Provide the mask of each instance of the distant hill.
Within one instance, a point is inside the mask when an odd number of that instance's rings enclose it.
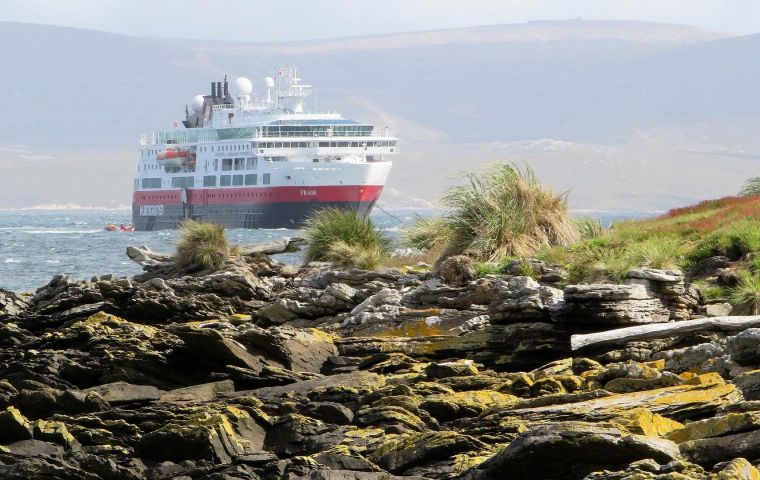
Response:
[[[760,65],[755,61],[760,35],[729,38],[692,27],[641,22],[567,21],[543,22],[317,41],[262,44],[141,38],[78,29],[0,22],[1,61],[7,74],[0,76],[2,97],[0,121],[0,174],[40,184],[33,196],[21,184],[0,190],[0,207],[59,202],[87,204],[89,192],[98,195],[89,204],[129,204],[136,134],[169,127],[196,93],[205,93],[209,82],[226,74],[250,76],[255,86],[279,64],[296,64],[304,80],[314,85],[317,106],[390,127],[402,140],[402,153],[390,179],[388,201],[411,197],[434,200],[448,182],[457,181],[454,172],[501,158],[529,162],[556,188],[571,188],[575,207],[609,209],[636,203],[632,208],[662,208],[731,192],[757,168],[760,93],[756,86]],[[550,151],[515,146],[538,141],[552,146]],[[91,167],[104,173],[96,179],[88,174]]]

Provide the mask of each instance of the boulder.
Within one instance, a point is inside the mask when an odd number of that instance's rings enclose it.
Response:
[[[687,441],[680,444],[679,446],[682,453],[686,458],[695,463],[703,465],[712,465],[716,463],[730,460],[739,457],[757,458],[760,454],[760,430],[753,430],[745,432]]]
[[[428,378],[435,379],[459,376],[468,376],[477,374],[478,370],[472,361],[464,360],[464,361],[432,363],[425,367],[425,373]]]
[[[369,459],[383,468],[395,473],[401,472],[409,468],[429,461],[447,459],[457,454],[480,449],[485,445],[471,437],[452,431],[439,431],[413,434],[397,440],[390,440],[370,453]]]
[[[27,440],[32,439],[32,434],[33,428],[31,423],[23,416],[19,410],[14,407],[7,407],[4,411],[0,412],[0,443],[9,443],[21,440]]]
[[[245,411],[232,406],[228,406],[219,411],[211,411],[199,413],[178,423],[169,423],[141,437],[136,444],[136,450],[143,457],[158,461],[206,460],[218,463],[230,463],[233,458],[258,452],[262,449],[264,444],[265,430]]]
[[[741,365],[749,366],[750,365],[760,365],[760,328],[749,328],[736,335],[727,338],[727,349],[732,360]]]
[[[16,317],[26,310],[28,306],[25,300],[23,300],[20,296],[13,292],[0,288],[0,319],[3,319],[11,317]]]
[[[168,329],[183,341],[185,350],[193,355],[226,365],[234,365],[250,369],[256,372],[260,371],[264,365],[261,358],[253,355],[247,351],[243,345],[233,339],[227,338],[219,331],[209,328],[200,328],[188,325],[174,325]]]
[[[649,459],[662,463],[681,458],[676,443],[667,440],[626,433],[617,428],[607,427],[586,423],[561,423],[535,427],[521,434],[505,448],[467,474],[465,478],[475,480],[502,479],[505,472],[509,472],[509,478],[515,480],[543,478],[561,480],[573,480],[584,476],[596,470],[621,468],[636,460]]]
[[[539,284],[533,278],[526,276],[516,276],[511,278],[494,280],[490,285],[481,287],[487,294],[489,299],[488,312],[492,323],[500,324],[530,321],[553,321],[565,306],[563,290]]]
[[[667,438],[679,444],[685,442],[707,438],[723,436],[729,434],[752,430],[760,429],[760,412],[741,412],[739,413],[732,413],[687,423],[682,428],[676,429],[667,434]]]
[[[659,298],[653,296],[644,285],[636,284],[619,285],[615,284],[584,284],[582,285],[570,285],[564,288],[564,296],[565,306],[562,312],[562,318],[566,321],[576,323],[585,323],[603,325],[622,325],[665,322],[670,318],[670,312]]]
[[[249,352],[262,355],[284,365],[285,367],[294,371],[301,371],[319,373],[328,358],[336,356],[338,353],[331,336],[316,328],[300,329],[283,326],[277,326],[266,329],[255,327],[251,327],[235,337]]]
[[[161,393],[159,400],[160,402],[171,403],[208,402],[214,400],[220,395],[234,392],[234,383],[230,380],[224,380],[222,381],[209,383],[177,389]]]
[[[104,384],[84,390],[83,392],[88,393],[92,392],[96,393],[104,400],[112,405],[136,402],[146,402],[160,400],[162,392],[154,386],[148,385],[135,385],[124,382],[113,382],[115,383]]]
[[[733,380],[734,384],[740,389],[743,395],[746,400],[760,400],[760,370],[750,370],[752,371],[747,371],[736,376]]]

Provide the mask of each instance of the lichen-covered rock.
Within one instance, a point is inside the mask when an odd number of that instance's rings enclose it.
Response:
[[[476,450],[482,448],[482,444],[475,439],[452,431],[440,431],[414,434],[397,439],[391,440],[371,452],[368,458],[375,463],[387,470],[397,473],[416,465],[433,460],[448,459],[459,453]]]
[[[205,460],[222,463],[229,463],[236,457],[260,451],[264,444],[265,431],[246,411],[229,406],[220,411],[200,413],[180,423],[170,423],[141,437],[137,443],[136,448],[140,455],[158,461],[168,460],[177,462],[185,460]]]
[[[303,329],[298,329],[290,327],[279,326],[267,329],[252,327],[237,335],[235,339],[245,346],[249,353],[257,353],[282,364],[287,368],[296,371],[319,373],[328,358],[338,355],[338,351],[334,344],[331,336],[315,328]]]
[[[0,412],[0,443],[8,443],[20,440],[32,439],[32,424],[23,416],[19,410],[14,407],[8,407],[2,412]]]
[[[760,412],[743,412],[741,413],[730,413],[726,415],[713,417],[688,423],[682,427],[671,432],[667,436],[667,438],[677,443],[682,443],[688,441],[721,436],[731,433],[736,433],[744,431],[760,429]]]
[[[638,435],[627,434],[619,429],[580,423],[563,423],[535,427],[521,434],[504,449],[469,472],[464,478],[475,480],[501,479],[506,471],[513,480],[544,478],[559,479],[574,479],[581,478],[595,470],[621,467],[638,460],[651,459],[663,463],[680,458],[678,446],[671,441]]]

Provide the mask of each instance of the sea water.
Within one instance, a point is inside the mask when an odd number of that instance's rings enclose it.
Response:
[[[141,272],[141,267],[129,260],[126,254],[126,246],[146,246],[157,252],[171,252],[175,249],[176,234],[174,230],[143,232],[105,231],[104,226],[108,221],[116,225],[131,223],[131,210],[18,210],[14,211],[0,211],[0,288],[15,291],[33,291],[47,283],[56,274],[63,273],[78,279],[86,279],[96,275],[111,274],[118,276],[131,276]],[[244,245],[258,243],[286,236],[297,236],[303,233],[297,230],[279,229],[229,229],[227,232],[231,242]],[[434,212],[382,211],[376,210],[371,214],[375,223],[395,240],[399,239],[402,224],[413,221],[417,215],[429,215]],[[614,219],[645,216],[646,212],[597,212],[592,215],[599,217],[607,225]],[[302,252],[277,255],[275,259],[288,263],[301,263]]]

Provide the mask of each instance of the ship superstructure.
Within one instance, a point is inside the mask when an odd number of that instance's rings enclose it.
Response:
[[[196,95],[191,106],[186,106],[185,119],[172,130],[140,136],[137,171],[134,183],[133,206],[133,222],[137,230],[153,230],[175,228],[185,218],[216,223],[232,228],[297,228],[314,210],[330,206],[351,209],[362,215],[369,215],[382,190],[391,167],[390,157],[398,152],[397,140],[386,129],[344,118],[338,113],[322,113],[307,110],[307,99],[312,92],[311,85],[302,84],[294,67],[282,67],[275,76],[263,79],[267,94],[261,98],[254,95],[251,81],[243,77],[235,79],[232,94],[227,80],[212,83],[209,95]]]

